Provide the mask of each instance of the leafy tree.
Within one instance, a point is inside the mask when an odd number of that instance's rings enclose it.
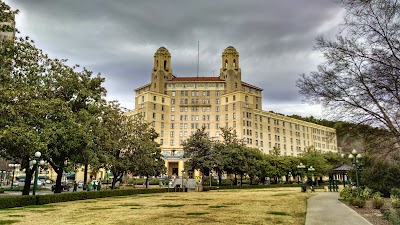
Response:
[[[371,0],[367,1],[359,0],[341,0],[341,4],[346,11],[344,30],[335,41],[327,40],[322,37],[317,38],[316,49],[322,52],[326,60],[323,64],[319,65],[318,70],[308,75],[302,74],[297,83],[301,93],[312,103],[321,103],[342,118],[349,119],[358,123],[370,124],[384,127],[389,133],[387,140],[395,143],[399,146],[400,140],[400,132],[398,110],[400,106],[400,97],[399,92],[400,82],[399,78],[400,68],[400,11],[399,2],[394,0]],[[398,153],[399,147],[391,149]]]
[[[205,172],[209,172],[210,168],[210,162],[212,147],[212,142],[205,131],[205,127],[201,127],[203,128],[199,129],[192,135],[187,139],[183,145],[184,153],[183,157],[188,159],[185,164],[186,167],[193,170],[198,169],[203,175]]]
[[[124,149],[124,155],[131,160],[131,165],[130,170],[132,174],[146,176],[146,189],[148,184],[148,178],[151,176],[157,176],[161,174],[165,173],[165,163],[162,157],[160,145],[154,140],[159,136],[149,122],[145,122],[142,117],[134,116],[136,117],[131,117],[132,121],[129,122],[128,126],[130,125],[129,133],[127,133],[127,144]]]

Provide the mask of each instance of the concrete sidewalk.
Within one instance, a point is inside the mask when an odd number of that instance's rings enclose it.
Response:
[[[353,225],[372,225],[372,224],[346,205],[339,201],[339,193],[335,192],[319,192],[317,196],[312,197],[308,199],[306,219],[305,225],[322,225],[320,224],[329,225],[342,225],[346,224]]]

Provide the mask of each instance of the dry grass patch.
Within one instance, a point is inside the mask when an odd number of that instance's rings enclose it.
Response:
[[[237,224],[305,224],[306,201],[311,194],[301,193],[298,188],[278,188],[276,189],[267,189],[225,190],[205,192],[169,193],[152,194],[129,196],[93,200],[58,203],[36,207],[25,207],[17,211],[11,210],[0,210],[0,221],[9,221],[2,224],[81,224],[116,224],[120,225],[131,224]],[[10,215],[19,215],[17,220],[10,220]]]

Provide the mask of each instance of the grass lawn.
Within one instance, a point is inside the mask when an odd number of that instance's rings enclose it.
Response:
[[[306,200],[313,194],[300,192],[300,188],[276,188],[274,189],[227,190],[204,192],[174,193],[150,194],[86,200],[51,204],[39,206],[30,206],[26,207],[0,210],[0,224],[80,224],[117,224],[121,225],[128,224],[245,224],[292,224],[301,225],[305,223],[306,207]]]

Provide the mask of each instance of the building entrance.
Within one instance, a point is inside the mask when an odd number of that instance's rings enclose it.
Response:
[[[174,175],[179,176],[178,168],[172,168],[172,175]]]

